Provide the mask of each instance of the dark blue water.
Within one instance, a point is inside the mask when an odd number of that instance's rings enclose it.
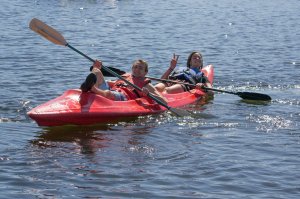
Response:
[[[55,1],[3,0],[1,4],[0,49],[1,68],[0,117],[0,184],[1,198],[226,198],[300,198],[300,135],[299,131],[300,111],[300,33],[300,2],[296,0],[234,1],[221,0],[217,1],[165,1],[63,0]],[[196,118],[188,117],[178,118],[169,113],[139,118],[133,121],[104,126],[78,127],[42,128],[26,116],[26,111],[61,94],[66,90],[78,87],[88,73],[90,62],[70,49],[50,43],[29,29],[28,24],[34,16],[59,30],[70,44],[93,58],[101,59],[106,66],[114,66],[127,71],[135,59],[141,58],[147,60],[151,68],[149,75],[159,77],[168,66],[173,53],[180,54],[179,65],[184,66],[189,53],[194,50],[202,51],[205,64],[213,64],[215,68],[215,88],[227,90],[256,92],[270,95],[273,100],[268,103],[247,102],[234,95],[216,93],[213,100],[194,106],[194,110],[210,116]]]

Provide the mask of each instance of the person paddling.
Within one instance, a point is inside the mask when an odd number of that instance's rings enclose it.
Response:
[[[207,78],[201,70],[203,67],[203,59],[201,53],[196,51],[193,51],[189,56],[187,60],[187,68],[176,71],[172,73],[172,72],[175,68],[176,67],[179,56],[173,53],[173,57],[171,61],[170,66],[166,72],[161,76],[161,79],[167,79],[178,80],[179,82],[179,83],[175,84],[165,83],[158,83],[158,84],[154,86],[156,87],[158,91],[162,92],[171,93],[178,93],[191,90],[192,88],[189,86],[182,84],[180,84],[180,82],[181,81],[191,84],[195,85],[196,89],[202,89],[204,86],[208,88],[212,88],[211,84]]]
[[[104,77],[101,71],[102,62],[98,60],[95,61],[91,69],[92,73],[88,75],[86,80],[81,86],[81,90],[84,92],[90,91],[112,100],[119,101],[123,101],[130,100],[142,97],[146,97],[150,93],[155,97],[162,101],[162,102],[167,103],[166,97],[163,97],[151,83],[151,80],[145,77],[148,72],[148,65],[146,61],[140,59],[133,62],[132,68],[132,73],[123,75],[126,80],[138,86],[142,91],[137,90],[132,87],[122,80],[121,79],[114,81],[105,81]],[[93,83],[92,87],[90,82],[94,82]]]

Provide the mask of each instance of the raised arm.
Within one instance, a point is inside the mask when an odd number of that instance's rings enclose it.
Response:
[[[179,56],[180,55],[176,55],[174,52],[173,56],[172,61],[171,59],[170,65],[166,72],[161,76],[161,79],[168,79],[168,78],[171,73],[175,68],[176,67]]]

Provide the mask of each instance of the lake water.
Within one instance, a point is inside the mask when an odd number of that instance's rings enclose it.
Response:
[[[300,197],[300,58],[300,2],[296,0],[267,0],[263,1],[251,0],[232,1],[228,0],[209,1],[175,0],[162,1],[128,0],[1,0],[0,50],[1,67],[0,118],[0,184],[1,198],[277,198],[295,199]],[[202,51],[205,64],[213,64],[215,68],[215,88],[233,91],[245,91],[262,93],[272,96],[272,101],[268,103],[245,102],[235,95],[216,93],[214,99],[194,107],[195,111],[212,116],[195,118],[188,117],[178,118],[169,113],[139,118],[135,121],[104,126],[82,127],[42,128],[26,116],[26,112],[36,106],[62,94],[65,90],[78,87],[89,72],[90,62],[70,49],[50,43],[29,29],[28,24],[32,18],[38,18],[61,32],[70,44],[95,59],[101,59],[106,66],[114,66],[128,72],[133,60],[140,58],[147,60],[151,68],[149,76],[159,77],[167,68],[173,53],[180,54],[179,66],[184,66],[189,53],[194,50]]]

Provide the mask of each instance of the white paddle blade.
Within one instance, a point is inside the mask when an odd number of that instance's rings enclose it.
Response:
[[[39,34],[46,39],[52,42],[53,43],[60,45],[66,46],[67,44],[67,43],[63,36],[57,31],[43,22],[38,19],[34,18],[30,21],[29,28],[33,30],[35,32]]]

